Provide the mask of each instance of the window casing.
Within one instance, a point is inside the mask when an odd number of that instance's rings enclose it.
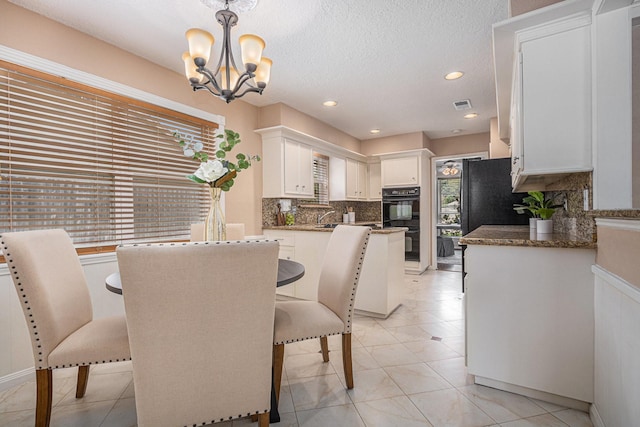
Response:
[[[0,62],[0,232],[53,228],[65,228],[79,248],[96,248],[131,242],[180,240],[188,238],[190,224],[202,221],[208,208],[208,194],[205,188],[186,179],[185,175],[195,172],[198,163],[184,156],[173,136],[174,130],[202,142],[207,152],[213,153],[217,124],[208,121],[4,62]]]

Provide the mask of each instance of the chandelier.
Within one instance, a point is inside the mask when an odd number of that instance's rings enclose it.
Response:
[[[250,8],[254,7],[257,0],[224,0],[224,9],[217,11],[216,18],[223,28],[223,38],[220,56],[214,71],[206,67],[211,53],[211,49],[215,41],[213,36],[208,32],[201,29],[193,28],[185,33],[189,46],[189,51],[182,54],[182,58],[184,62],[186,76],[194,91],[204,89],[228,103],[250,92],[262,93],[269,81],[272,62],[269,58],[261,56],[266,43],[263,39],[253,34],[242,35],[239,40],[244,71],[237,66],[232,52],[230,36],[231,30],[238,22],[238,15],[228,8],[231,3],[238,2],[238,10],[248,10],[243,5],[250,2]],[[214,5],[216,0],[201,0],[208,6]]]
[[[459,169],[455,167],[459,165],[457,165],[452,161],[448,161],[444,163],[444,167],[441,171],[443,175],[448,176],[454,176],[458,174],[459,173]]]

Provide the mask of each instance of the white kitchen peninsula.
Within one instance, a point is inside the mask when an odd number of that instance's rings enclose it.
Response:
[[[593,401],[594,367],[593,351],[594,343],[594,284],[591,268],[595,261],[595,243],[563,234],[554,234],[543,240],[531,234],[528,226],[482,226],[460,239],[460,244],[467,245],[464,257],[465,262],[466,348],[468,373],[474,375],[477,383],[585,411]]]
[[[400,304],[404,293],[404,240],[405,228],[400,227],[373,230],[364,260],[355,302],[355,313],[385,318],[391,314]],[[322,263],[332,229],[312,224],[281,227],[264,227],[263,235],[280,240],[280,257],[297,261],[305,265],[305,276],[294,284],[278,288],[278,295],[287,298],[313,300],[317,299],[317,287]]]

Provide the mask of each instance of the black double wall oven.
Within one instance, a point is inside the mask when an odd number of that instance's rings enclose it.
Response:
[[[420,187],[407,187],[403,188],[382,188],[382,202],[383,228],[394,227],[406,227],[409,229],[405,233],[405,261],[420,261]]]

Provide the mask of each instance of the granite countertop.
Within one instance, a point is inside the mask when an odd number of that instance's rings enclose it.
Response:
[[[263,226],[263,230],[275,230],[298,231],[332,232],[334,228],[324,228],[325,224],[294,224],[296,225],[284,226]],[[405,227],[390,227],[388,228],[372,229],[372,234],[390,234],[400,232],[405,232],[409,229]],[[357,222],[354,224],[343,224],[339,223],[338,225],[372,226],[377,224],[370,222]]]
[[[460,238],[459,244],[474,245],[513,246],[541,247],[560,248],[580,248],[593,249],[597,247],[595,241],[579,238],[573,235],[562,233],[555,233],[543,236],[538,236],[530,231],[529,226],[523,226],[507,225],[503,226],[497,225],[485,225]]]

